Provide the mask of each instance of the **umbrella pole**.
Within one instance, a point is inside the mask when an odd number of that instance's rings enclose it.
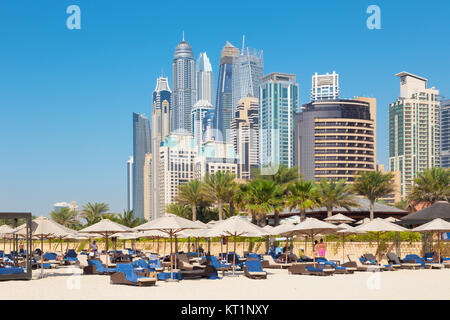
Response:
[[[172,245],[172,231],[171,229],[169,234],[170,238],[170,255],[171,271],[171,278],[173,281],[173,262]]]
[[[220,256],[222,260],[224,260],[223,253],[223,239],[225,238],[221,237],[220,243],[221,247],[221,251],[219,255]]]
[[[43,262],[44,260],[43,255],[44,257],[43,248],[43,236],[41,236],[41,277],[43,274]]]
[[[345,237],[344,233],[343,231],[342,238],[342,256],[343,260],[342,258],[342,263],[344,263],[345,257],[344,249]]]
[[[380,234],[378,231],[377,236],[378,252],[378,264],[380,264],[381,251],[380,248]]]
[[[190,237],[188,237],[188,254],[190,254]]]
[[[229,247],[228,248],[229,241],[229,237],[226,237],[227,241],[226,248],[226,257],[225,259],[227,263],[228,261]]]
[[[288,238],[286,235],[286,239],[285,252],[285,262],[287,265],[288,261]]]
[[[440,241],[441,239],[441,232],[438,231],[438,263],[441,263],[441,257],[440,259],[441,255]]]
[[[106,241],[105,242],[106,260],[107,268],[109,264],[109,257],[108,248],[109,250],[108,246],[109,242],[108,244],[108,235],[106,232],[105,237]]]
[[[236,250],[237,234],[238,233],[235,233],[234,238],[235,242],[234,240],[234,247],[233,262],[233,276],[235,273],[235,266]],[[227,243],[228,245],[228,242]]]
[[[316,258],[315,260],[316,256],[314,250],[314,238],[313,234],[309,235],[311,236],[312,245],[313,253],[313,262],[315,268],[316,265]]]

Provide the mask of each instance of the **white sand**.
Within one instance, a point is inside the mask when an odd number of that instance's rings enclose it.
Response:
[[[378,273],[358,272],[352,275],[335,275],[327,277],[313,276],[289,275],[286,270],[269,270],[268,280],[251,280],[241,274],[237,277],[229,277],[219,280],[183,280],[177,283],[169,283],[158,281],[156,287],[138,287],[123,285],[114,285],[110,284],[109,276],[85,275],[70,274],[71,270],[81,274],[81,269],[62,268],[55,270],[45,270],[49,275],[42,279],[36,279],[29,281],[0,281],[0,300],[11,299],[165,299],[223,299],[227,300],[244,299],[361,299],[450,299],[450,269],[440,270],[405,270]],[[34,271],[32,276],[36,278],[40,271]]]

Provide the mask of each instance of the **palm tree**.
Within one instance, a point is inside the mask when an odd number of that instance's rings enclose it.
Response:
[[[256,179],[251,181],[243,187],[244,197],[244,207],[252,214],[252,222],[261,225],[268,213],[275,210],[279,212],[284,207],[283,192],[282,187],[273,181],[266,179]]]
[[[235,175],[228,171],[225,172],[221,171],[217,171],[216,173],[212,174],[207,173],[204,177],[205,194],[207,200],[216,204],[218,209],[219,215],[219,220],[223,220],[223,207],[225,203],[229,202],[232,197],[234,190],[235,192],[234,181]]]
[[[172,203],[168,205],[167,206],[165,210],[167,214],[168,213],[176,215],[184,218],[189,219],[192,213],[190,208],[189,207],[189,206],[177,204],[178,203]]]
[[[135,218],[133,212],[133,210],[124,210],[123,214],[119,214],[117,218],[116,218],[118,223],[119,223],[130,228],[132,228],[144,223],[145,223],[145,219],[139,218]]]
[[[291,210],[297,208],[300,210],[300,216],[302,222],[306,219],[306,210],[312,208],[316,207],[320,205],[320,196],[317,185],[314,182],[305,180],[299,180],[288,186],[288,195],[287,204]]]
[[[202,182],[198,180],[192,180],[188,182],[179,186],[178,194],[175,199],[178,204],[190,206],[192,213],[192,220],[195,221],[197,220],[197,207],[204,202],[205,195],[204,194],[204,186]]]
[[[272,175],[260,175],[261,178],[268,179],[275,182],[281,187],[283,196],[287,196],[288,191],[288,187],[295,181],[299,179],[298,170],[295,166],[290,168],[284,164],[280,164],[276,173]],[[279,225],[279,215],[280,211],[285,208],[282,206],[276,206],[282,209],[274,209],[274,224],[275,226]]]
[[[412,204],[416,204],[421,202],[425,202],[431,205],[438,201],[450,201],[450,169],[434,167],[433,168],[427,169],[417,175],[417,176],[414,180],[414,184],[408,197],[408,202]]]
[[[333,207],[342,207],[348,210],[352,207],[356,207],[359,206],[355,198],[350,185],[346,185],[346,180],[341,179],[336,183],[334,179],[329,180],[323,178],[318,185],[319,189],[319,194],[322,206],[324,206],[327,210],[327,216],[330,217],[332,216]]]
[[[107,213],[110,209],[108,204],[102,203],[91,203],[89,202],[83,206],[83,209],[81,213],[82,218],[86,220],[86,225],[89,226],[98,222],[102,219],[103,215]]]
[[[374,218],[374,205],[377,200],[378,199],[393,192],[394,192],[395,188],[393,180],[393,174],[390,172],[385,173],[378,171],[367,171],[363,172],[360,172],[359,176],[357,176],[352,187],[353,191],[359,195],[364,196],[369,200],[370,204],[370,219],[373,220]]]
[[[66,227],[71,228],[76,228],[81,225],[80,221],[78,221],[77,216],[77,212],[74,211],[69,208],[62,208],[58,209],[60,210],[55,210],[49,213],[51,219],[60,224]]]

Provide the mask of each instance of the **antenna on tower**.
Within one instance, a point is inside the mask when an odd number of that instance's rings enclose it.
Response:
[[[241,54],[242,56],[244,52],[245,42],[245,34],[243,35],[242,46]]]
[[[184,29],[182,32],[182,41],[184,41]]]

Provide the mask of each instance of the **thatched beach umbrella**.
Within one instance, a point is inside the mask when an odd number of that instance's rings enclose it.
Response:
[[[355,220],[342,214],[338,213],[330,217],[325,218],[324,221],[330,223],[336,224],[349,223],[355,222]]]
[[[319,220],[315,218],[307,218],[307,219],[293,227],[287,234],[293,234],[300,235],[298,234],[308,235],[311,239],[312,243],[313,243],[315,235],[322,234],[327,234],[334,233],[339,230],[341,230],[341,228],[329,223]],[[315,255],[313,255],[313,261],[315,265]]]
[[[108,238],[112,235],[118,233],[133,232],[132,228],[127,227],[112,221],[108,219],[102,219],[101,221],[79,231],[85,233],[94,233],[103,235],[105,237],[106,253],[107,257],[106,261],[108,265],[109,258],[108,260]]]
[[[353,235],[366,233],[363,231],[359,231],[355,229],[357,228],[348,225],[344,223],[342,223],[337,226],[342,229],[336,232],[342,236],[342,255],[343,259],[342,261],[344,264],[345,256],[345,248],[344,250],[345,242],[345,237],[349,235]]]
[[[437,232],[438,238],[438,262],[440,263],[441,261],[440,256],[441,258],[440,242],[441,238],[441,234],[444,232],[449,232],[450,230],[450,222],[448,222],[440,218],[437,218],[425,224],[415,228],[411,231],[416,232]]]
[[[171,214],[168,214],[164,216],[136,227],[135,229],[142,231],[153,230],[158,230],[165,233],[169,235],[170,241],[170,247],[171,277],[171,281],[178,281],[175,279],[173,279],[173,255],[172,238],[180,232],[186,229],[201,229],[202,227],[198,224],[190,220]]]
[[[377,233],[378,255],[378,263],[382,262],[381,261],[381,253],[379,249],[380,241],[380,235],[381,233],[394,231],[395,232],[408,231],[407,229],[393,223],[383,220],[385,219],[379,218],[375,218],[375,219],[371,221],[361,225],[355,228],[356,231],[373,232]]]
[[[234,236],[234,244],[233,267],[233,275],[235,268],[236,246],[236,240],[237,236],[241,236],[256,237],[264,236],[266,234],[259,227],[244,219],[239,216],[233,216],[221,222],[214,225],[208,232],[209,236]]]

